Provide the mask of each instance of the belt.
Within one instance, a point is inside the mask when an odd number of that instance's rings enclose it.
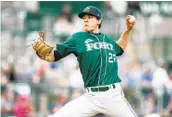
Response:
[[[115,84],[110,84],[112,85],[104,86],[94,87],[90,87],[86,88],[88,92],[101,92],[106,91],[110,89],[115,89],[116,88]]]

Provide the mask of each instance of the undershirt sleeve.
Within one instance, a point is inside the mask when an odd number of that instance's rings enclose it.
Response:
[[[121,56],[124,52],[122,48],[115,42],[115,46],[116,56]]]

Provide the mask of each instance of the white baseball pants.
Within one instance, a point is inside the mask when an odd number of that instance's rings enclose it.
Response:
[[[109,89],[108,91],[100,92],[87,92],[83,95],[69,102],[57,112],[54,114],[47,117],[91,117],[99,113],[102,113],[108,116],[109,117],[137,117],[137,116],[131,107],[126,99],[125,99],[123,91],[121,86],[119,82],[115,84],[116,88],[114,89]]]

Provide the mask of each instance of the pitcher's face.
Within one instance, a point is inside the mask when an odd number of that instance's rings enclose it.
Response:
[[[94,16],[90,15],[86,15],[82,17],[83,21],[83,25],[84,31],[88,32],[92,32],[99,27],[100,21],[101,20],[99,20]]]

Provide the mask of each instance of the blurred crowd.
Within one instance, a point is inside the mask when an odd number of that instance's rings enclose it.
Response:
[[[54,113],[60,109],[67,102],[85,93],[82,77],[76,57],[74,55],[70,55],[57,62],[51,63],[46,62],[38,58],[32,49],[33,48],[27,48],[29,42],[33,42],[29,39],[35,38],[37,32],[30,32],[23,42],[22,36],[14,39],[11,35],[11,31],[6,31],[2,31],[2,38],[6,38],[1,47],[7,47],[1,54],[1,84],[1,116],[4,117],[12,116],[21,117],[42,117],[50,113]],[[172,116],[172,61],[163,61],[160,59],[156,60],[151,57],[152,53],[147,51],[145,55],[142,56],[136,51],[141,49],[144,55],[145,49],[137,46],[141,43],[144,45],[150,39],[134,40],[137,38],[149,38],[149,36],[143,36],[143,32],[139,32],[141,26],[143,16],[139,12],[140,11],[138,4],[134,4],[123,2],[117,4],[121,9],[120,4],[131,6],[125,9],[130,13],[125,13],[122,10],[115,12],[113,2],[104,2],[104,6],[103,10],[104,16],[101,31],[115,38],[114,40],[116,40],[121,32],[125,27],[125,17],[119,15],[119,12],[125,16],[125,14],[135,14],[140,20],[134,29],[133,36],[129,43],[126,51],[122,56],[118,58],[119,68],[119,75],[122,80],[121,84],[124,90],[127,99],[140,117],[152,115],[154,117],[168,117]],[[71,5],[65,4],[61,11],[61,13],[56,16],[52,27],[50,26],[51,18],[47,17],[44,20],[45,25],[44,29],[46,32],[46,39],[51,43],[55,45],[55,43],[62,43],[68,39],[75,32],[82,30],[82,22],[76,15],[71,13],[72,9]],[[95,117],[105,117],[101,114]],[[15,45],[16,43],[20,43],[19,45]],[[131,7],[135,9],[130,9]],[[133,12],[137,10],[138,12]]]
[[[17,117],[32,116],[36,116],[37,112],[41,112],[39,116],[44,115],[58,111],[64,104],[71,100],[76,98],[81,95],[85,92],[83,85],[82,76],[81,76],[78,64],[73,54],[65,58],[56,63],[48,63],[38,58],[36,62],[37,68],[33,67],[29,63],[27,67],[26,63],[23,63],[26,68],[21,69],[19,64],[7,64],[1,68],[1,108],[2,116],[9,115],[16,115]],[[172,114],[172,73],[167,73],[167,64],[163,64],[154,66],[142,64],[136,60],[128,61],[123,67],[123,61],[119,57],[119,64],[121,65],[119,69],[120,74],[119,75],[122,80],[122,86],[124,90],[126,97],[138,114],[143,115],[147,115],[153,113],[157,113],[165,116],[166,117],[170,117],[170,114]]]

